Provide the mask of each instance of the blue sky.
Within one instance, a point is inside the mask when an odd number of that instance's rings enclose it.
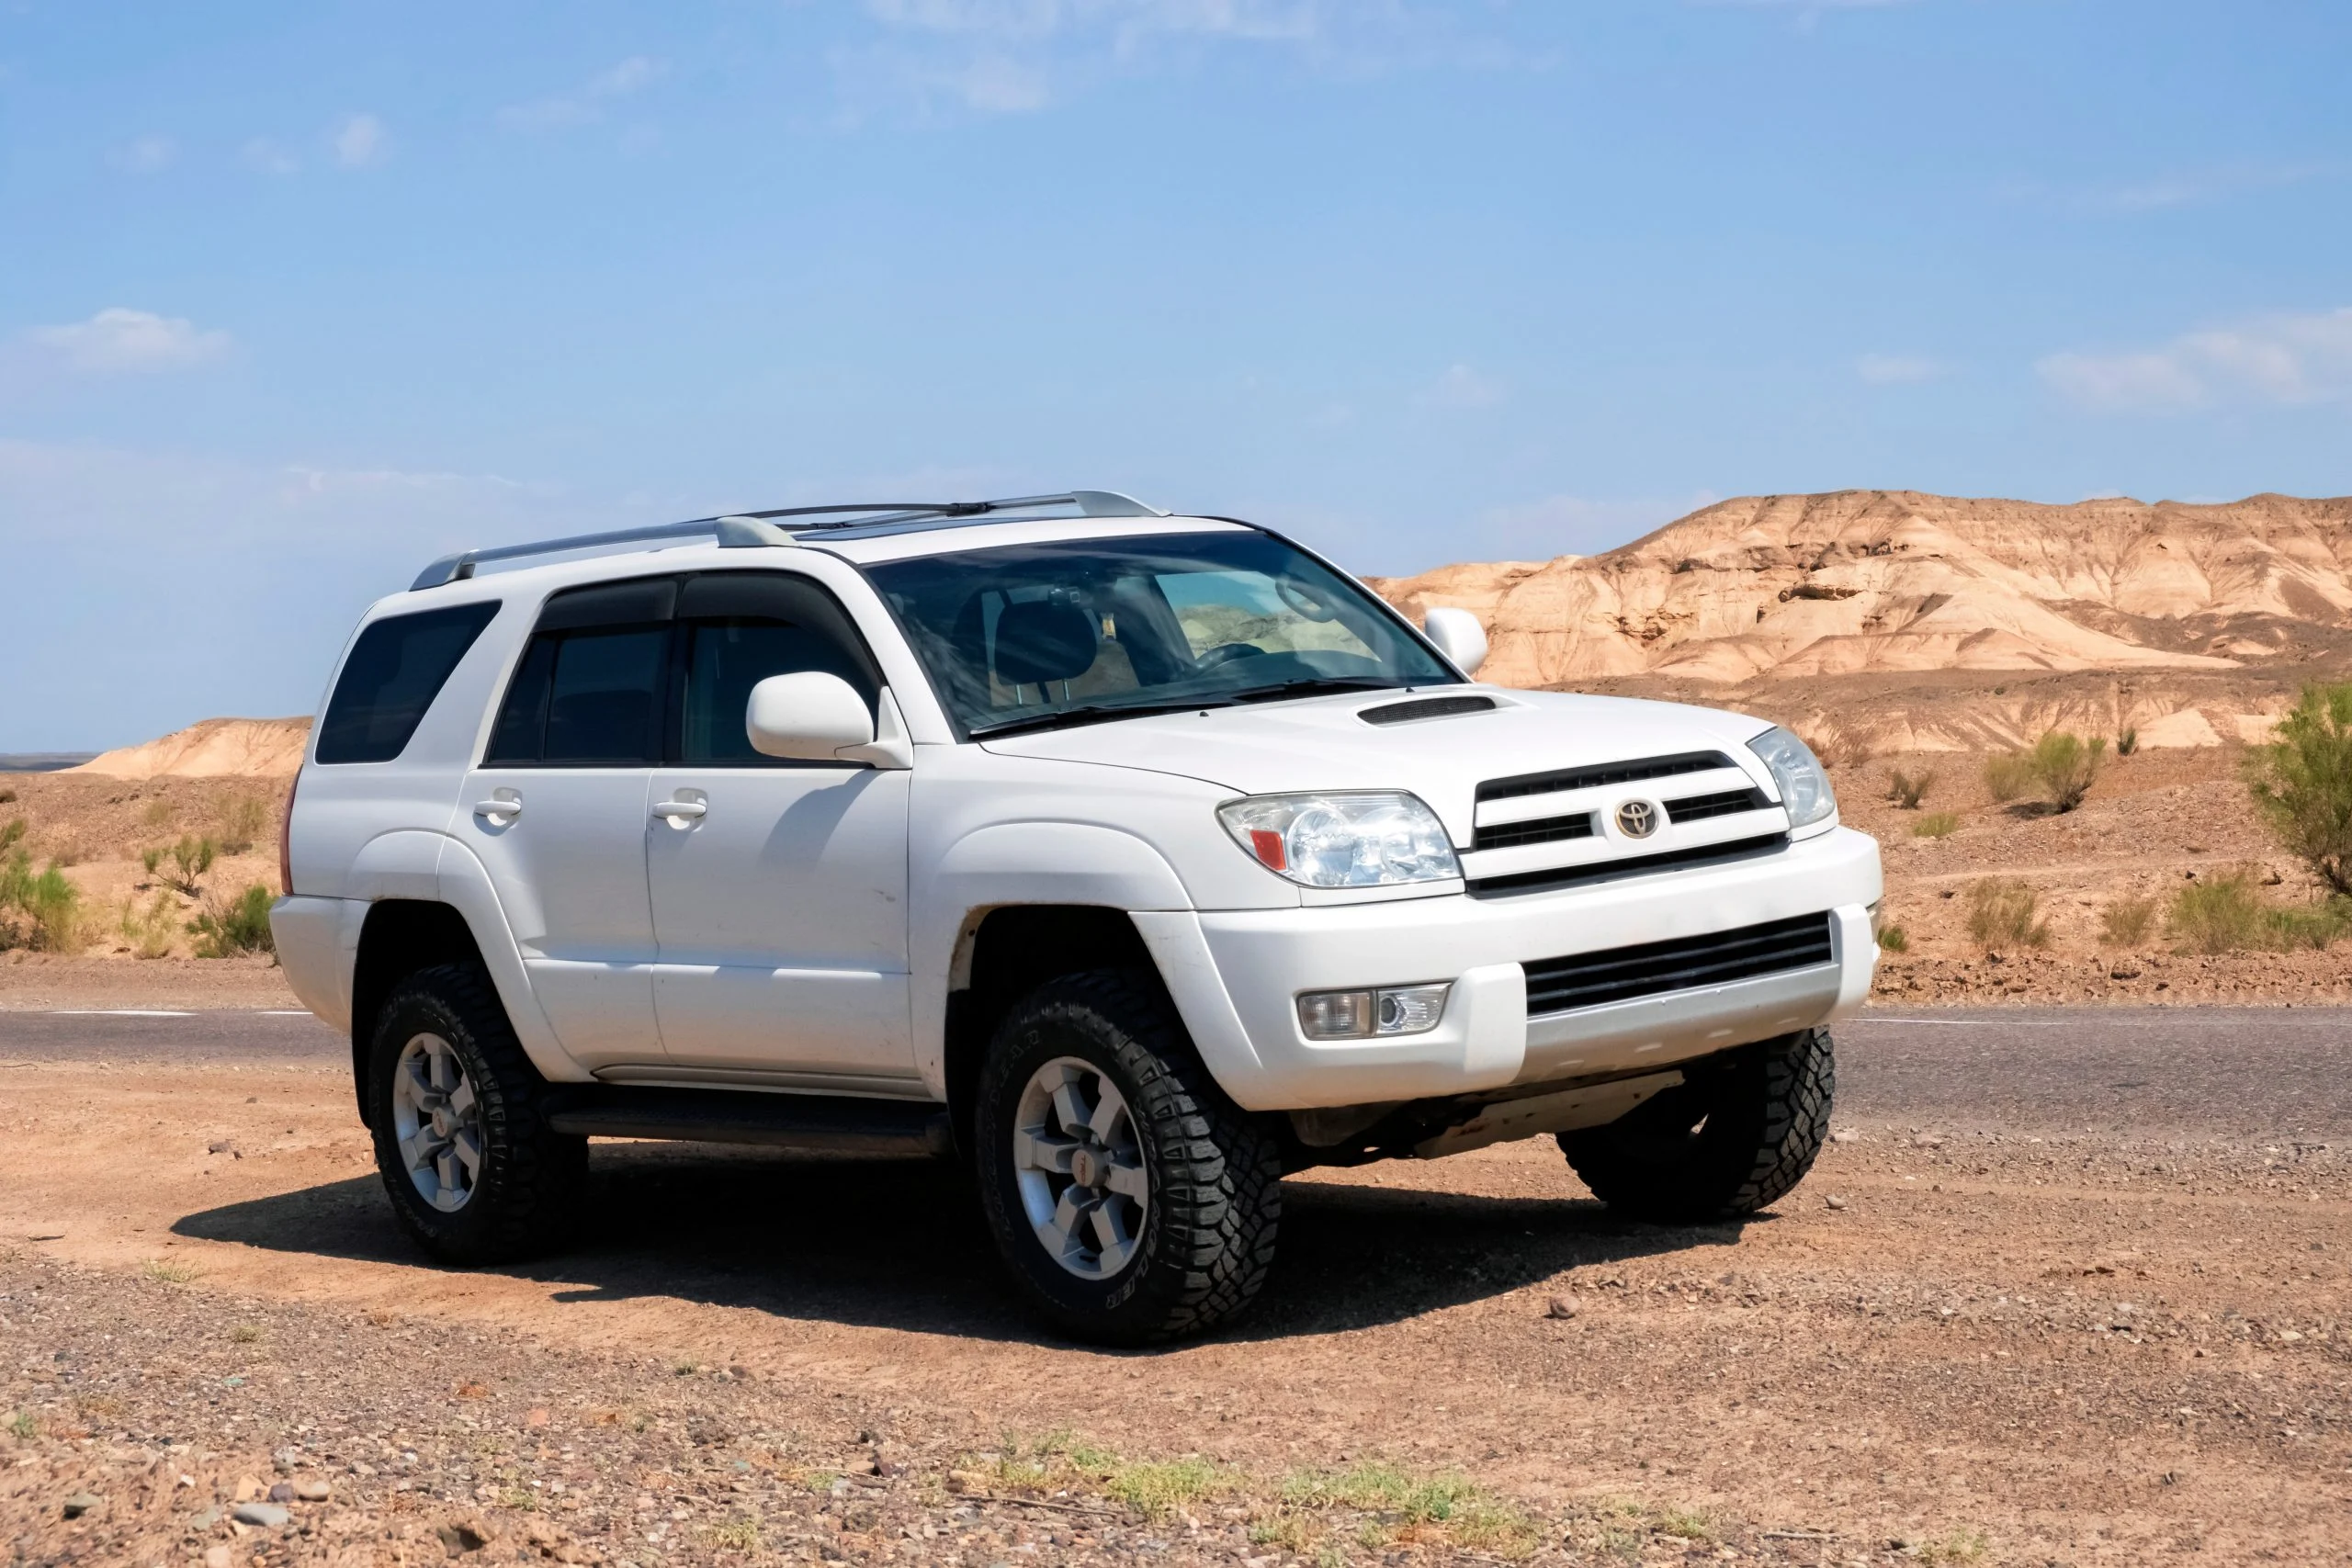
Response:
[[[118,6],[12,0],[0,17],[0,750],[106,747],[214,714],[307,712],[357,610],[444,548],[768,503],[1100,487],[1284,525],[1364,572],[1603,548],[1717,497],[1875,485],[2056,501],[2352,491],[2352,7],[2334,3],[1616,3],[1557,0],[736,0],[715,4]]]

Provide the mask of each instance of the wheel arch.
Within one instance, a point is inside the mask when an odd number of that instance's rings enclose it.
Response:
[[[1015,1002],[1045,983],[1066,976],[1102,970],[1131,970],[1148,976],[1153,986],[1166,992],[1159,969],[1133,919],[1125,908],[1087,904],[1010,904],[969,910],[956,938],[948,974],[943,1066],[947,1099],[959,1145],[968,1147],[968,1116],[980,1066],[998,1025]]]
[[[368,1119],[367,1057],[381,1007],[401,979],[422,969],[452,963],[482,964],[483,953],[460,911],[447,903],[427,899],[385,898],[372,903],[362,927],[354,964],[350,1032],[354,1088],[363,1122]]]

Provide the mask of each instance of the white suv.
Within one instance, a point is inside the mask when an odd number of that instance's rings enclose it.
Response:
[[[1843,827],[1817,762],[1788,731],[1724,711],[1474,684],[1485,638],[1471,616],[1438,610],[1423,633],[1340,570],[1270,531],[1227,519],[1168,515],[1108,491],[1014,501],[762,513],[449,557],[368,611],[343,655],[290,806],[277,946],[303,1002],[351,1038],[358,1104],[401,1222],[439,1259],[486,1263],[555,1245],[576,1221],[593,1134],[948,1155],[968,1163],[1009,1273],[1036,1306],[1074,1334],[1132,1344],[1206,1329],[1247,1304],[1272,1262],[1283,1172],[1555,1134],[1578,1175],[1613,1209],[1665,1223],[1742,1215],[1780,1199],[1805,1174],[1825,1134],[1834,1081],[1828,1023],[1862,1001],[1875,964],[1876,842]]]

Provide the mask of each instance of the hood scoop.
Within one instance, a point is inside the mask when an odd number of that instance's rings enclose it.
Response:
[[[1362,710],[1358,716],[1364,723],[1382,727],[1491,711],[1501,705],[1492,698],[1485,695],[1466,694],[1413,700]]]

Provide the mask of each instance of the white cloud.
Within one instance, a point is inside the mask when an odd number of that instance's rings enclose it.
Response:
[[[2352,400],[2352,307],[2329,311],[2262,316],[2236,327],[2185,333],[2163,347],[2107,355],[2073,352],[2053,354],[2038,362],[2036,369],[2052,387],[2081,406],[2105,412],[2176,412],[2231,400],[2293,405]]]
[[[117,167],[133,174],[153,174],[167,168],[176,160],[177,149],[173,140],[159,133],[148,133],[136,138],[117,152],[112,160]]]
[[[1464,364],[1457,363],[1443,372],[1426,394],[1426,400],[1437,406],[1462,409],[1489,407],[1501,403],[1507,396],[1507,389],[1498,380],[1482,375]]]
[[[257,137],[247,141],[242,150],[242,155],[250,167],[273,175],[291,175],[300,168],[300,161],[290,152],[268,138]]]
[[[1863,381],[1874,385],[1917,384],[1935,378],[1945,373],[1945,367],[1933,359],[1914,355],[1892,355],[1871,353],[1860,355],[1855,366],[1856,373]]]
[[[330,134],[330,144],[337,164],[346,168],[366,167],[382,163],[390,154],[390,135],[382,121],[371,113],[355,113],[345,118]]]
[[[188,320],[113,306],[80,322],[34,328],[25,335],[33,347],[70,371],[96,375],[165,371],[191,367],[221,356],[233,345],[227,332],[199,329]]]
[[[571,92],[508,107],[498,111],[500,122],[511,129],[527,131],[548,131],[592,123],[602,118],[610,103],[633,96],[660,78],[666,71],[666,62],[649,57],[635,55],[595,75]]]
[[[941,103],[981,113],[1030,112],[1066,96],[1073,85],[1191,62],[1211,49],[1280,49],[1327,73],[1359,74],[1431,66],[1488,67],[1548,64],[1549,56],[1528,56],[1464,29],[1463,10],[1414,0],[864,0],[863,11],[876,29],[877,42],[842,48],[830,60],[850,113],[910,100],[923,112]]]

